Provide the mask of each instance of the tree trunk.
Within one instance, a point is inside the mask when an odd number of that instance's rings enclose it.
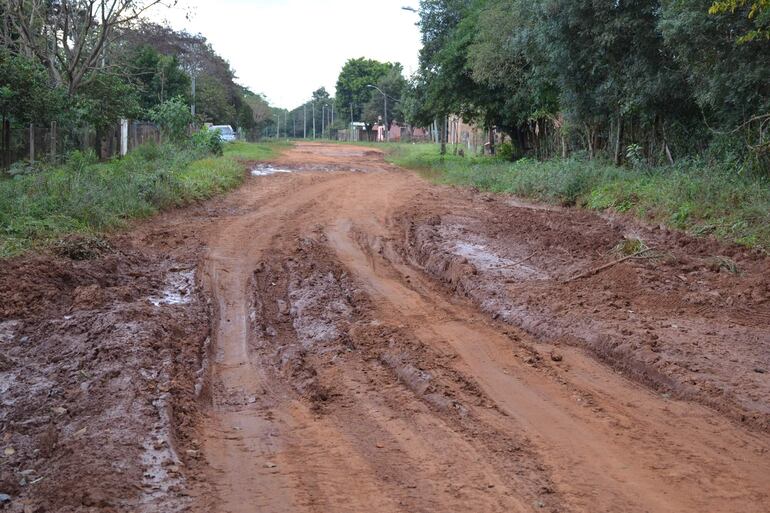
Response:
[[[567,150],[567,146],[566,139],[565,137],[562,128],[558,131],[560,132],[560,136],[562,153],[562,159],[566,159],[568,154]]]
[[[102,158],[102,130],[97,127],[95,133],[94,150],[96,155],[99,160],[103,159]]]
[[[494,126],[493,128],[490,124],[488,129],[488,133],[489,151],[492,156],[496,155]]]
[[[674,165],[674,160],[671,152],[669,147],[667,143],[667,140],[665,128],[665,122],[664,122],[662,123],[661,123],[663,138],[663,144],[666,156],[668,160],[670,165]]]
[[[586,126],[586,136],[588,152],[589,160],[593,160],[594,154],[594,150],[593,131],[590,126]]]
[[[29,151],[30,163],[35,163],[35,133],[34,124],[30,122],[29,127]]]
[[[50,125],[50,159],[52,163],[55,162],[56,157],[57,139],[57,123],[53,120]]]
[[[2,137],[0,140],[0,146],[2,149],[2,153],[0,156],[0,167],[5,168],[10,167],[10,121],[3,115],[2,122],[2,131],[1,129]]]
[[[622,143],[624,126],[622,116],[618,114],[617,120],[617,124],[615,146],[614,164],[619,167],[622,163],[622,157],[623,159],[621,148]]]
[[[440,152],[441,156],[446,155],[447,149],[447,130],[448,118],[443,116],[442,123],[440,133],[440,137],[441,143]]]
[[[527,139],[526,137],[527,129],[525,124],[523,128],[519,127],[516,129],[518,149],[522,158],[526,154],[527,144]],[[514,154],[516,153],[514,150]]]

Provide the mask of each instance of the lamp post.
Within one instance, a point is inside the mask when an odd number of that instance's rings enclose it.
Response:
[[[389,142],[389,129],[387,115],[387,95],[381,89],[376,86],[369,84],[367,87],[376,89],[378,91],[383,95],[384,101],[384,122],[386,134],[386,141]]]

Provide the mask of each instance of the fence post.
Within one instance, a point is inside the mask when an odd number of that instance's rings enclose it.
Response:
[[[35,163],[35,136],[34,123],[29,123],[29,141],[30,159],[30,163]]]
[[[123,157],[127,155],[128,151],[128,141],[129,125],[128,119],[121,119],[120,134],[120,156]]]

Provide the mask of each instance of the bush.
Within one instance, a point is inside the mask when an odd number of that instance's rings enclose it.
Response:
[[[121,159],[106,163],[97,163],[93,154],[77,152],[72,154],[65,165],[36,174],[19,176],[12,180],[0,180],[0,257],[16,254],[40,242],[50,241],[71,234],[92,234],[124,226],[128,219],[146,217],[162,209],[206,198],[237,186],[243,179],[243,166],[232,159],[214,159],[198,160],[201,152],[175,146],[151,144],[141,147]]]
[[[189,107],[183,98],[176,97],[165,101],[150,111],[150,119],[159,125],[164,136],[170,141],[176,143],[181,143],[188,137],[188,129],[193,120]]]
[[[770,178],[748,173],[734,161],[717,164],[708,160],[683,160],[672,166],[653,168],[642,166],[638,169],[626,169],[598,159],[588,160],[579,156],[564,160],[558,159],[542,162],[524,158],[513,163],[502,161],[498,158],[473,158],[465,160],[448,156],[441,158],[436,145],[397,145],[388,158],[397,164],[418,169],[427,177],[445,183],[476,187],[483,190],[506,193],[569,206],[575,205],[597,210],[611,209],[632,214],[656,222],[662,222],[698,235],[710,234],[749,247],[770,249]]]
[[[65,165],[69,171],[76,173],[83,172],[85,169],[98,163],[98,158],[94,150],[90,149],[85,151],[76,150],[72,152],[67,156]]]
[[[218,156],[222,156],[224,152],[224,146],[219,133],[211,130],[204,129],[199,131],[192,136],[190,141],[191,147],[203,153]]]
[[[498,156],[502,159],[510,161],[514,159],[514,148],[512,144],[507,142],[499,145],[497,152]]]

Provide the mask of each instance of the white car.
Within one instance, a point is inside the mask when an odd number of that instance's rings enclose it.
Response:
[[[223,142],[232,142],[236,140],[236,135],[233,129],[230,125],[215,125],[210,127],[210,130],[219,132],[220,138]]]

